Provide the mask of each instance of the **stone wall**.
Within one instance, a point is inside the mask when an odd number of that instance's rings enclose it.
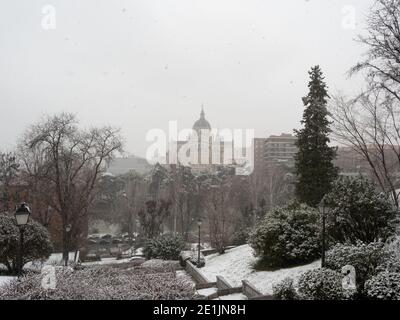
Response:
[[[189,261],[186,261],[186,270],[188,274],[192,276],[195,281],[199,284],[206,284],[211,282],[204,274]]]

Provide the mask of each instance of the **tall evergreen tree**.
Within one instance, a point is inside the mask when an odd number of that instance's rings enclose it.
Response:
[[[309,89],[308,95],[302,99],[305,107],[301,123],[303,128],[295,131],[298,140],[297,141],[298,152],[295,158],[295,166],[297,175],[296,190],[296,195],[298,200],[311,206],[317,206],[325,194],[329,192],[331,187],[331,183],[336,179],[338,172],[337,168],[333,165],[332,161],[336,156],[336,148],[328,145],[330,141],[329,136],[331,131],[329,127],[330,123],[328,119],[327,100],[329,97],[327,90],[327,86],[324,80],[323,74],[319,66],[315,66],[309,73],[311,79],[308,85]]]

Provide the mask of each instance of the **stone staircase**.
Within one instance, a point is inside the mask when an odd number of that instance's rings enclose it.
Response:
[[[186,271],[194,280],[196,284],[196,295],[197,299],[210,300],[238,300],[257,299],[270,300],[273,298],[269,296],[264,296],[251,284],[245,280],[242,281],[242,285],[238,287],[232,287],[225,278],[221,276],[217,276],[215,282],[211,282],[201,271],[189,261],[186,262]]]

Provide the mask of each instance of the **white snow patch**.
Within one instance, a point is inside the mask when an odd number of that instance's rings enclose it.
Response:
[[[7,284],[12,281],[12,280],[16,278],[17,277],[7,276],[0,276],[0,287],[1,287]]]
[[[225,296],[220,296],[213,300],[248,300],[247,296],[241,293],[233,293],[235,294],[223,295]]]
[[[267,295],[272,294],[272,287],[287,277],[293,278],[296,282],[300,275],[309,270],[315,269],[320,267],[320,260],[307,265],[277,270],[275,271],[254,271],[253,266],[257,259],[253,254],[253,249],[248,245],[244,245],[226,251],[226,253],[222,255],[214,254],[206,257],[206,265],[200,270],[212,281],[216,281],[216,276],[219,275],[223,276],[232,286],[241,286],[243,280],[247,280],[263,293]]]
[[[102,258],[101,261],[97,261],[85,262],[81,264],[85,266],[106,265],[110,265],[119,264],[130,262],[132,261],[132,258],[120,259],[115,258],[111,257],[112,258]]]
[[[202,296],[206,296],[207,297],[212,295],[213,294],[217,293],[217,289],[216,287],[213,287],[209,288],[201,289],[197,290],[197,293]]]

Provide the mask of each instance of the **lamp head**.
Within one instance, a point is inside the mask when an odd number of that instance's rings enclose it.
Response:
[[[29,206],[25,203],[21,203],[21,205],[17,208],[15,212],[15,216],[16,222],[18,226],[26,225],[28,223],[29,217],[31,212]]]
[[[69,233],[70,232],[72,227],[71,224],[67,224],[65,227],[67,233],[68,232]]]

